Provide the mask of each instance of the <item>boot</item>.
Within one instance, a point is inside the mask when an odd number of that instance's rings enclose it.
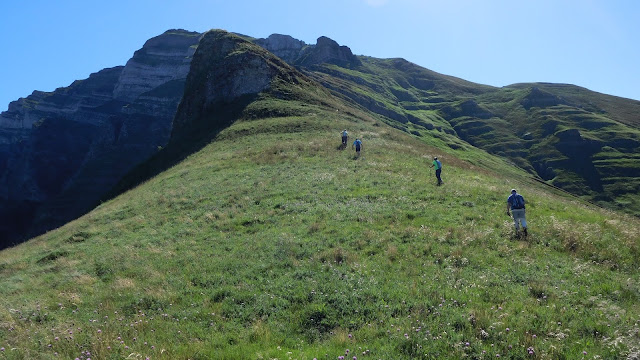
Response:
[[[523,228],[524,237],[527,238],[528,234],[527,232],[527,228]]]

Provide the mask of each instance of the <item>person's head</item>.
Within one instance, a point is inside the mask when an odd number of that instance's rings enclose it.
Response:
[[[517,193],[516,189],[512,189],[511,192],[513,194]]]
[[[436,157],[432,158],[435,160],[438,160],[438,158]]]

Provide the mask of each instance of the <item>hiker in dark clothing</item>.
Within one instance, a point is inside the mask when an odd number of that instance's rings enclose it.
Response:
[[[352,150],[355,145],[355,150],[358,158],[360,156],[360,152],[362,148],[363,150],[363,145],[361,140],[357,138],[352,145]]]
[[[523,230],[523,234],[526,239],[527,235],[527,225],[525,217],[525,201],[522,195],[518,194],[516,190],[512,188],[510,195],[507,200],[507,215],[511,216],[512,213],[513,217],[514,223],[515,228],[516,236],[520,236],[519,231],[520,225]]]
[[[442,163],[439,161],[437,157],[434,157],[433,163],[431,167],[430,165],[431,168],[435,167],[435,175],[437,179],[437,185],[439,186],[444,183],[443,182],[441,178]]]

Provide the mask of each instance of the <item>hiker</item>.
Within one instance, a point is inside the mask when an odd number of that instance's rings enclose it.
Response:
[[[352,150],[355,145],[355,148],[357,156],[358,157],[360,156],[360,152],[363,147],[362,141],[360,139],[356,138],[356,139],[352,145]]]
[[[435,175],[437,179],[437,185],[439,186],[444,183],[443,182],[441,178],[442,163],[439,161],[437,157],[434,157],[432,165],[429,167],[431,168],[435,167]]]
[[[348,133],[346,129],[342,131],[342,144],[345,148],[346,147],[348,139]]]
[[[507,215],[509,216],[513,215],[513,217],[515,228],[516,236],[520,237],[519,230],[520,226],[522,226],[524,238],[528,237],[527,236],[527,226],[525,216],[525,201],[522,195],[517,193],[516,189],[512,189],[511,194],[508,198],[507,203]]]

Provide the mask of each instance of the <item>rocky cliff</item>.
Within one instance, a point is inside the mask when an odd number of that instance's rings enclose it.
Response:
[[[287,35],[273,34],[265,39],[258,39],[253,42],[264,48],[288,63],[293,64],[299,59],[302,54],[304,49],[309,46],[303,42]]]
[[[308,45],[287,35],[274,34],[265,39],[257,39],[254,42],[292,65],[305,67],[309,67],[320,64],[332,64],[347,68],[354,67],[361,65],[360,59],[352,53],[349,47],[345,46],[340,46],[336,41],[324,36],[318,37],[316,45]]]
[[[209,131],[215,131],[225,125],[229,119],[235,119],[243,109],[244,104],[250,101],[261,92],[273,90],[272,85],[280,79],[290,83],[299,84],[310,81],[294,68],[272,53],[234,34],[221,30],[213,30],[204,34],[193,59],[185,88],[185,93],[175,118],[172,137],[177,138],[184,137],[186,133],[192,134],[199,129],[205,128]]]
[[[130,169],[153,154],[169,140],[173,117],[183,93],[184,83],[200,34],[181,30],[171,30],[146,42],[125,65],[104,70],[52,92],[35,91],[32,95],[11,103],[7,111],[0,114],[0,215],[0,248],[60,225],[85,212]]]

